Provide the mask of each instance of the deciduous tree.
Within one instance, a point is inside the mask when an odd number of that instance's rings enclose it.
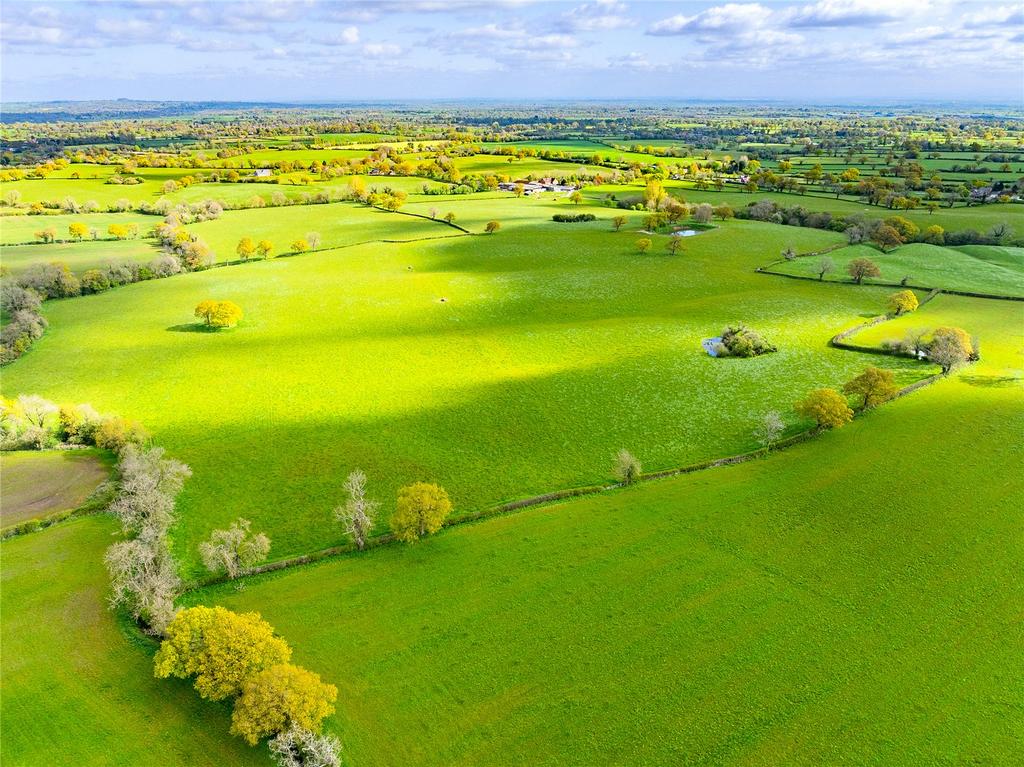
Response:
[[[642,476],[642,466],[639,460],[628,451],[624,449],[620,449],[616,454],[613,465],[613,473],[616,479],[621,483],[625,485],[632,484],[639,480]]]
[[[755,438],[765,449],[770,449],[785,430],[785,423],[778,411],[772,410],[766,413],[758,423],[753,432]]]
[[[290,661],[292,651],[288,645],[257,612],[237,613],[221,607],[200,606],[181,610],[166,628],[166,636],[154,658],[154,673],[157,678],[194,678],[194,687],[204,699],[220,700],[239,694],[247,681],[263,670]]]
[[[870,366],[865,371],[844,385],[843,390],[845,394],[862,397],[861,408],[865,409],[877,406],[895,397],[899,390],[894,381],[893,371]]]
[[[890,295],[887,302],[890,313],[896,316],[915,311],[919,305],[916,295],[910,290],[902,290]]]
[[[436,533],[442,526],[444,521],[452,510],[452,505],[446,490],[435,484],[419,482],[399,489],[396,509],[391,519],[391,527],[397,540],[410,543],[426,535]]]
[[[232,717],[231,733],[242,737],[253,746],[263,738],[294,728],[318,733],[323,719],[334,711],[333,704],[337,697],[337,687],[323,683],[318,675],[303,668],[281,662],[258,673],[244,683],[241,695],[236,701]]]
[[[635,246],[638,252],[642,254],[646,253],[650,249],[652,245],[652,241],[647,238],[641,238],[635,241]]]
[[[208,541],[201,543],[199,549],[201,558],[207,569],[214,573],[225,573],[233,580],[244,570],[266,559],[271,545],[268,537],[264,533],[253,534],[250,530],[250,521],[240,517],[227,529],[213,531]]]
[[[863,257],[859,257],[854,259],[848,264],[847,271],[857,284],[861,284],[864,278],[869,277],[876,278],[882,275],[878,266],[871,260]]]
[[[501,226],[500,221],[493,220],[488,222],[485,226],[485,233],[490,234],[495,233],[500,230]]]
[[[199,303],[194,310],[194,316],[203,320],[208,327],[221,328],[233,326],[242,318],[243,313],[240,307],[232,301],[207,299]]]
[[[256,251],[256,246],[250,237],[246,236],[240,240],[236,248],[236,253],[242,261],[246,261],[254,255]]]
[[[813,419],[820,428],[839,428],[852,420],[853,413],[844,397],[833,388],[821,388],[813,391],[803,400],[797,403],[795,407],[796,411],[800,416]]]
[[[358,549],[362,550],[374,525],[380,503],[366,498],[366,476],[361,470],[357,469],[348,475],[344,487],[347,497],[345,503],[334,510],[335,518],[344,525],[345,532],[351,536],[356,544]]]
[[[955,327],[939,327],[933,332],[931,341],[928,346],[928,355],[929,359],[940,366],[943,374],[947,374],[969,361],[975,353],[974,345],[969,335],[962,329]]]

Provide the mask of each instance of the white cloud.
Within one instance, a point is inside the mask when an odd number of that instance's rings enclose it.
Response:
[[[656,35],[677,35],[701,33],[723,34],[759,28],[769,20],[772,14],[771,10],[757,3],[749,4],[728,3],[724,5],[710,8],[692,16],[676,15],[657,22],[650,27],[647,34]]]
[[[627,28],[635,25],[635,21],[626,15],[626,8],[625,4],[612,0],[597,0],[596,2],[588,3],[578,6],[563,14],[558,23],[558,28],[569,32],[578,31],[588,32],[593,31],[607,31]]]
[[[902,21],[928,10],[932,3],[928,0],[819,0],[813,4],[794,8],[786,14],[788,24],[797,27],[870,27]]]
[[[365,56],[372,58],[379,58],[399,56],[402,52],[402,48],[398,45],[389,43],[375,42],[377,43],[367,43],[362,46],[362,51]]]

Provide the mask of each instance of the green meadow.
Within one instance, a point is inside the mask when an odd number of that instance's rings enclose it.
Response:
[[[101,267],[109,262],[128,260],[146,263],[161,254],[155,240],[134,240],[106,240],[6,246],[0,248],[0,262],[16,276],[34,263],[62,262],[72,271],[79,275],[87,270]]]
[[[1011,764],[1024,759],[1017,705],[1024,690],[1018,609],[1024,593],[1019,579],[1005,577],[1024,554],[1018,516],[1023,476],[1015,470],[980,481],[989,466],[1019,466],[1024,419],[1019,372],[1015,386],[977,386],[969,377],[947,381],[879,410],[840,431],[761,460],[452,529],[411,547],[389,547],[249,581],[243,592],[221,587],[190,595],[190,600],[260,612],[295,645],[299,661],[326,674],[340,687],[338,710],[325,726],[341,737],[352,763],[370,765],[788,764]]]
[[[159,217],[133,213],[85,213],[81,214],[65,214],[38,216],[18,215],[0,216],[0,244],[5,245],[39,242],[34,233],[50,228],[56,229],[57,239],[70,239],[68,226],[73,223],[82,223],[91,229],[95,229],[101,238],[111,237],[107,231],[110,225],[125,225],[136,224],[143,234],[161,221]]]
[[[854,258],[868,258],[879,266],[882,275],[877,278],[865,278],[865,282],[898,283],[906,277],[909,284],[925,287],[1024,297],[1024,248],[991,246],[943,247],[922,243],[909,243],[886,253],[871,245],[852,245],[827,254],[835,264],[835,270],[824,277],[828,281],[852,281],[847,272],[848,265]],[[817,277],[820,258],[808,257],[771,265],[773,271],[808,277]]]
[[[0,527],[6,527],[30,519],[40,518],[55,513],[78,509],[110,474],[111,457],[100,451],[91,449],[70,451],[34,451],[0,452]]]
[[[883,309],[886,290],[819,285],[757,275],[752,269],[791,241],[806,251],[842,239],[838,234],[738,221],[689,239],[681,256],[668,256],[662,236],[646,256],[635,252],[633,231],[613,232],[605,222],[572,226],[551,222],[546,213],[531,225],[511,226],[495,235],[447,237],[406,243],[373,243],[179,276],[45,305],[51,328],[26,356],[4,372],[5,391],[30,391],[60,401],[71,398],[144,422],[160,444],[195,471],[181,498],[182,522],[176,542],[184,562],[195,563],[196,546],[213,529],[243,515],[271,537],[275,559],[338,543],[342,535],[330,518],[344,475],[358,466],[368,473],[378,496],[389,504],[398,486],[419,479],[438,480],[450,491],[459,514],[555,488],[608,481],[612,454],[624,446],[641,457],[648,469],[665,468],[751,449],[753,424],[769,408],[787,412],[808,388],[842,384],[874,359],[827,348],[825,341],[837,330]],[[780,352],[751,360],[716,360],[705,355],[699,343],[734,321],[745,321],[779,345]],[[192,308],[204,298],[231,299],[246,312],[238,328],[214,334],[193,333]],[[274,209],[273,214],[323,216],[326,208],[377,218],[388,225],[447,229],[436,222],[345,206]],[[235,212],[203,225],[214,243],[246,234],[272,211]],[[927,366],[892,358],[904,382],[925,374]]]

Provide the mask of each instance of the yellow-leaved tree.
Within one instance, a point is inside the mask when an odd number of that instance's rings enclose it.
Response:
[[[438,485],[424,482],[418,482],[402,488],[398,492],[396,509],[391,519],[391,527],[397,540],[410,543],[423,536],[437,532],[442,526],[444,521],[452,510],[452,504],[446,491]]]
[[[68,226],[69,234],[76,240],[81,240],[89,233],[89,229],[86,224],[78,222],[73,222]]]
[[[803,400],[795,405],[796,412],[801,416],[814,419],[818,426],[824,428],[839,428],[852,420],[853,413],[844,397],[833,388],[821,388],[813,391]]]
[[[883,403],[895,397],[899,390],[895,383],[893,371],[870,366],[865,371],[844,385],[843,392],[849,395],[856,395],[862,397],[862,408],[866,409]]]
[[[915,311],[919,305],[916,295],[910,290],[903,290],[890,295],[888,299],[888,307],[890,312],[896,316]]]
[[[254,255],[256,251],[256,246],[250,237],[243,237],[239,242],[236,248],[236,253],[242,261],[246,261]]]
[[[252,745],[256,745],[261,739],[293,728],[319,733],[322,720],[334,711],[333,703],[337,698],[337,688],[333,685],[322,682],[319,675],[297,666],[281,662],[264,670],[244,682],[241,696],[236,700],[232,718],[231,733],[242,737]]]
[[[207,326],[216,328],[229,327],[236,324],[244,316],[241,309],[235,302],[206,299],[195,307],[194,315],[203,320]]]
[[[247,681],[263,670],[290,661],[291,649],[284,640],[274,635],[273,628],[256,613],[236,613],[221,607],[198,607],[182,609],[167,627],[166,636],[154,659],[154,673],[157,678],[175,677],[182,678],[194,677],[194,687],[204,699],[219,700],[239,694]]]

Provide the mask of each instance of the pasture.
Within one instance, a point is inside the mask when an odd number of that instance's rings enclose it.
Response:
[[[909,284],[933,288],[1024,297],[1024,248],[989,246],[944,247],[919,243],[909,243],[886,253],[871,245],[852,245],[827,254],[835,264],[835,270],[825,276],[825,280],[848,282],[852,280],[847,273],[848,264],[855,258],[868,258],[879,266],[882,275],[877,278],[864,278],[866,283],[898,283],[907,276]],[[809,277],[817,277],[821,258],[809,257],[771,265],[773,271]]]
[[[243,592],[221,587],[191,595],[189,600],[260,612],[294,642],[300,662],[325,671],[339,686],[339,711],[325,725],[340,736],[353,763],[368,765],[589,765],[601,763],[684,764],[864,764],[1012,763],[1024,759],[1015,701],[1024,693],[1017,606],[1024,597],[1019,580],[1005,576],[1024,555],[1017,502],[1024,490],[1019,471],[976,483],[993,466],[1019,466],[1024,418],[1019,387],[983,387],[962,379],[943,382],[873,413],[840,431],[761,460],[460,527],[410,547],[388,547],[252,580]]]
[[[330,518],[346,473],[359,466],[371,477],[373,494],[389,505],[398,486],[421,478],[442,482],[461,513],[556,488],[608,481],[612,453],[625,446],[656,470],[753,448],[752,425],[769,408],[791,413],[792,402],[817,385],[839,385],[874,360],[825,346],[839,328],[880,311],[887,291],[795,282],[753,274],[753,268],[792,241],[804,251],[839,241],[841,234],[738,221],[688,240],[681,256],[663,252],[664,236],[646,256],[634,251],[634,232],[612,232],[606,223],[559,225],[545,216],[495,235],[447,237],[407,243],[374,243],[178,276],[45,306],[52,327],[27,355],[5,371],[5,390],[87,402],[145,423],[162,446],[194,469],[181,499],[182,523],[174,541],[191,571],[200,539],[240,515],[270,535],[275,559],[338,543],[342,534]],[[704,354],[699,342],[734,321],[745,321],[778,344],[780,352],[752,360],[715,360]],[[239,327],[216,334],[191,333],[193,306],[208,297],[234,300],[246,313]],[[226,247],[248,229],[230,224],[244,214],[256,225],[269,211],[228,214],[202,227],[223,227]],[[344,206],[329,206],[397,224],[442,228],[438,223]],[[924,374],[921,365],[892,359],[905,382]],[[316,215],[327,206],[280,209],[279,216]]]
[[[73,272],[80,275],[87,270],[101,267],[109,262],[128,260],[145,263],[161,254],[155,240],[106,240],[7,246],[0,247],[0,261],[16,276],[33,263],[63,262]]]

